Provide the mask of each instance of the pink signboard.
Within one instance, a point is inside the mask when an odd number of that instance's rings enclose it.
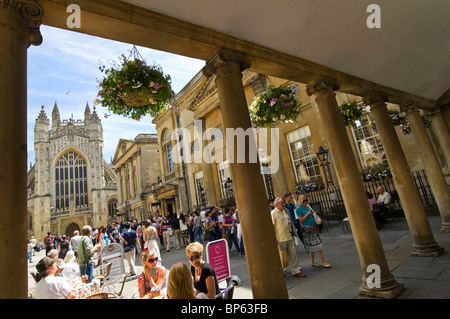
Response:
[[[208,243],[206,248],[208,261],[213,268],[216,274],[217,279],[219,282],[226,279],[230,274],[230,267],[228,253],[228,242],[224,239],[218,239],[220,240],[213,241]]]

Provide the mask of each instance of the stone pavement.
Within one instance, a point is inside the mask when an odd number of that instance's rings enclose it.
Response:
[[[407,224],[404,217],[399,221],[393,221],[379,230],[380,238],[382,242],[390,269],[397,281],[404,284],[404,290],[398,295],[396,299],[450,299],[450,234],[440,234],[441,217],[435,215],[428,217],[435,239],[445,250],[444,254],[439,257],[413,257],[409,255],[412,247]],[[344,229],[336,221],[329,226],[329,232],[323,230],[321,234],[324,244],[324,256],[327,262],[331,264],[331,268],[314,267],[310,265],[309,253],[299,252],[299,261],[307,278],[296,278],[291,276],[289,269],[285,271],[287,289],[291,299],[373,299],[369,297],[358,296],[358,290],[361,285],[362,272],[351,232]],[[238,275],[242,282],[242,286],[235,288],[234,299],[251,299],[252,295],[250,282],[245,257],[240,256],[233,247],[230,256],[231,271],[232,275]],[[170,249],[170,252],[162,251],[163,264],[168,270],[176,262],[181,261],[189,265],[184,248],[179,249]],[[137,279],[133,279],[126,282],[123,294],[124,299],[138,298],[137,289]],[[33,259],[33,263],[29,264],[29,271],[35,271],[35,265],[44,254],[40,251]],[[35,285],[32,275],[28,274],[29,282],[29,291],[33,290]],[[137,259],[137,269],[139,274],[144,268]],[[128,265],[125,260],[125,267],[128,271]],[[120,289],[120,285],[116,285],[115,289]]]

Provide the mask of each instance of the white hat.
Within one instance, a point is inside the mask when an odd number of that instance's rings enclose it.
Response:
[[[73,250],[69,250],[66,254],[66,255],[64,259],[65,262],[70,262],[75,261],[74,251]]]

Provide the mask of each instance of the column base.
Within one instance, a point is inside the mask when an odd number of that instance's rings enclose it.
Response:
[[[362,296],[379,298],[386,299],[394,299],[404,288],[403,284],[396,281],[393,276],[390,276],[385,282],[381,281],[381,288],[369,288],[363,284],[358,291],[358,295]]]
[[[441,226],[440,233],[450,233],[450,222],[447,222],[443,221]]]
[[[437,257],[441,256],[444,252],[444,248],[440,247],[435,241],[434,243],[428,244],[420,244],[422,245],[413,244],[413,250],[410,254],[410,256],[417,257]]]

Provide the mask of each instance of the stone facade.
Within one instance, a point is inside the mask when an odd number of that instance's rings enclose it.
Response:
[[[86,224],[96,227],[108,224],[110,216],[114,207],[113,203],[117,201],[116,176],[113,168],[107,164],[103,158],[103,135],[101,122],[95,109],[91,112],[88,104],[85,109],[84,120],[61,120],[58,107],[55,103],[52,113],[51,128],[49,119],[44,110],[44,106],[36,119],[34,133],[35,163],[28,172],[28,234],[40,239],[44,238],[49,231],[55,235],[65,235],[72,236],[74,230],[79,230]]]

